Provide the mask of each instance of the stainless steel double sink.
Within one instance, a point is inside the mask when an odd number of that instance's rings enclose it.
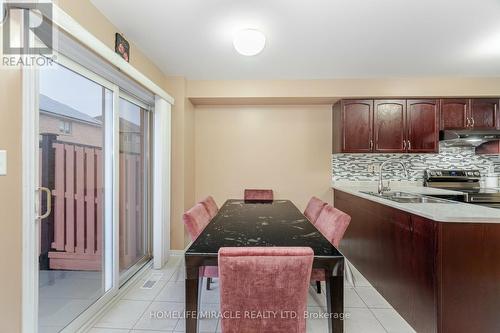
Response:
[[[360,191],[363,193],[389,200],[400,203],[438,203],[451,204],[455,202],[449,200],[436,198],[428,196],[403,192],[384,192],[380,194],[376,192],[366,191]]]

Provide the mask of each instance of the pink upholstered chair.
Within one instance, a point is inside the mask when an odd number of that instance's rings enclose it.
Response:
[[[190,236],[193,241],[198,237],[211,220],[210,214],[202,203],[198,203],[186,212],[183,215],[183,221],[187,229]],[[212,277],[213,278],[218,277],[218,270],[217,266],[204,266],[200,268],[200,275],[207,278],[207,290],[209,290]]]
[[[324,206],[315,223],[316,228],[338,249],[340,243],[351,220],[351,217],[347,214],[329,205]],[[321,281],[326,281],[325,271],[322,269],[314,269],[312,273],[311,280],[316,282],[317,288],[317,292],[321,293]]]
[[[218,212],[218,207],[215,201],[212,196],[208,196],[199,203],[202,203],[208,212],[210,216],[211,219],[213,219],[216,215]]]
[[[249,201],[273,201],[273,192],[272,190],[264,189],[245,189],[244,194],[244,200]]]
[[[304,214],[311,223],[315,224],[320,214],[323,209],[327,204],[318,198],[314,196],[313,196],[308,203],[308,204],[305,210]]]
[[[192,240],[196,239],[210,221],[211,219],[209,213],[203,204],[199,203],[183,214],[183,221],[185,225]]]
[[[237,248],[220,248],[218,257],[220,281],[220,299],[221,313],[233,314],[233,316],[222,316],[222,333],[261,332],[270,333],[274,332],[301,333],[306,332],[306,324],[304,313],[307,308],[307,299],[309,279],[313,261],[313,252],[311,248],[303,247],[241,247]],[[264,314],[277,313],[277,317],[265,318],[249,318],[243,314],[251,312]],[[286,318],[280,315],[281,311],[291,311],[297,315],[295,318]],[[242,318],[234,318],[238,312]]]

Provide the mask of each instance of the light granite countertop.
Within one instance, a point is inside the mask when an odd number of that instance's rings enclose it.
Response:
[[[366,199],[439,222],[481,223],[500,223],[500,209],[492,208],[464,203],[456,202],[448,203],[400,203],[361,192],[377,192],[377,182],[332,182],[332,188]],[[461,192],[431,188],[425,187],[417,183],[399,183],[395,182],[390,185],[392,191],[399,191],[409,193],[427,195],[447,195],[462,194]]]

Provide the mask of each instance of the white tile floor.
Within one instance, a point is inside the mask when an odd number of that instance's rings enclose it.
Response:
[[[144,281],[140,281],[129,290],[115,306],[106,313],[90,332],[95,333],[139,333],[184,332],[184,320],[175,318],[161,319],[151,317],[151,312],[162,311],[183,311],[185,305],[184,298],[184,272],[181,257],[173,257],[163,270],[152,270],[148,276],[159,273],[163,275],[152,290],[140,289]],[[405,333],[414,331],[404,320],[370,284],[360,273],[354,269],[356,288],[346,282],[345,289],[345,311],[348,316],[345,322],[345,333]],[[216,279],[210,292],[203,288],[201,306],[203,311],[218,311],[219,305],[219,291]],[[317,294],[312,286],[309,293],[308,306],[309,312],[326,312],[325,299],[325,294]],[[328,332],[328,326],[326,320],[308,319],[307,324],[307,333],[321,333]],[[213,333],[220,332],[220,323],[218,319],[200,319],[200,331]]]

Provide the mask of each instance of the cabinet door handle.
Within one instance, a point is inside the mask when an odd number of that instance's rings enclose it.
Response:
[[[408,140],[408,150],[411,150],[411,142],[412,141]]]
[[[468,116],[466,119],[466,127],[470,127],[470,119]]]
[[[471,127],[474,127],[475,123],[474,118],[473,117],[469,118],[471,119]]]
[[[406,140],[403,140],[403,149],[406,150]]]
[[[373,150],[374,144],[373,140],[370,140],[370,150]]]

